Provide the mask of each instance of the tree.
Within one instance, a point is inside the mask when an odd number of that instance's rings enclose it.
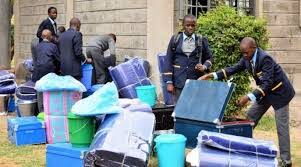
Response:
[[[268,46],[268,37],[266,25],[266,21],[262,19],[258,19],[252,16],[247,16],[240,12],[238,13],[234,8],[227,6],[220,6],[203,15],[198,18],[198,32],[204,36],[208,37],[209,42],[214,56],[213,71],[215,71],[232,65],[238,62],[241,57],[239,49],[239,45],[240,41],[243,37],[253,37],[256,41],[259,47],[265,50]],[[227,108],[226,116],[231,116],[241,114],[244,108],[236,107],[236,101],[240,96],[245,95],[250,91],[250,77],[245,72],[234,76],[232,82],[236,84],[235,90]]]

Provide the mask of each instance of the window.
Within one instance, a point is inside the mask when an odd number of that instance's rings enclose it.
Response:
[[[180,7],[180,19],[184,17],[184,15],[189,14],[190,14],[194,15],[198,17],[199,15],[208,11],[212,8],[216,7],[217,3],[218,0],[177,0]],[[249,15],[254,15],[254,1],[256,0],[225,0],[225,2],[226,4],[235,8],[239,11],[244,12]]]

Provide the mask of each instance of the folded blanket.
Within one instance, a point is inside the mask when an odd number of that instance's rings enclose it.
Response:
[[[221,150],[224,150],[233,152],[246,154],[251,155],[256,155],[270,157],[276,157],[277,155],[277,149],[273,142],[258,140],[257,140],[250,138],[243,137],[224,134],[220,133],[205,131],[204,130],[200,132],[198,136],[198,140],[199,144],[203,144],[217,148]]]
[[[203,145],[200,145],[196,148],[198,153],[198,162],[199,160],[197,167],[277,167],[278,161],[277,163],[277,158],[268,157],[262,156],[251,155],[247,155],[239,153],[234,153],[217,149],[212,147],[207,146],[202,144]]]
[[[0,70],[0,81],[10,79],[15,79],[15,75],[11,73],[7,72],[9,71],[4,70]]]
[[[0,94],[14,94],[15,92],[16,87],[16,83],[15,83],[14,79],[6,79],[4,80],[0,80]]]

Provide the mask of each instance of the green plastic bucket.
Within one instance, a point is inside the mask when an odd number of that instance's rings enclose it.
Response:
[[[185,159],[185,153],[186,137],[180,134],[164,134],[157,136],[154,140],[156,144],[155,146],[155,150],[157,153],[159,165],[159,167],[184,167]]]
[[[39,113],[37,117],[38,119],[38,120],[43,122],[44,120],[45,115],[44,112],[40,112],[42,113]]]
[[[70,112],[68,115],[68,123],[69,131],[70,143],[75,147],[89,147],[89,146],[92,141],[93,137],[95,133],[95,122],[94,117],[84,117],[78,116]]]
[[[156,89],[154,85],[147,85],[145,86],[139,86],[135,88],[136,90],[137,96],[141,101],[146,103],[150,105],[150,106],[154,106],[156,103]]]

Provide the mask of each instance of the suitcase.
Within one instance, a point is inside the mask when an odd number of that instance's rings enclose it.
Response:
[[[83,163],[84,155],[88,149],[89,148],[75,148],[69,143],[59,143],[57,144],[48,144],[46,147],[46,167],[83,167]]]
[[[15,144],[16,146],[32,144],[39,144],[46,143],[46,140],[45,127],[44,123],[39,121],[38,120],[37,118],[33,116],[34,117],[22,117],[12,118],[8,119],[7,123],[9,124],[7,125],[8,131],[8,139],[9,139],[11,143]]]
[[[109,167],[124,167],[129,166],[142,167],[146,167],[148,162],[149,156],[151,152],[151,147],[153,138],[153,134],[155,123],[155,118],[153,113],[143,112],[139,112],[123,111],[122,113],[116,114],[107,115],[105,119],[102,123],[93,140],[90,146],[90,148],[85,158],[85,167],[92,167],[96,166]]]
[[[186,83],[175,108],[175,124],[174,128],[176,133],[180,133],[187,137],[187,142],[186,146],[189,148],[194,148],[197,144],[197,139],[198,133],[202,130],[217,132],[246,137],[252,137],[253,129],[253,122],[246,120],[242,120],[227,122],[223,122],[223,118],[226,106],[231,96],[234,89],[234,84],[230,83],[215,81],[208,81],[188,80]]]

